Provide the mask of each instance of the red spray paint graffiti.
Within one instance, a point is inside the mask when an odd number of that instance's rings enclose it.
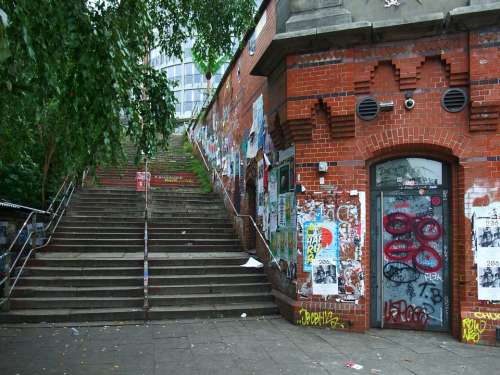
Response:
[[[420,271],[426,273],[439,271],[442,267],[442,259],[438,252],[428,244],[431,241],[435,241],[441,238],[443,232],[440,224],[434,218],[428,217],[413,217],[405,213],[397,212],[385,216],[383,220],[384,228],[387,232],[395,236],[401,236],[412,232],[419,243],[415,246],[413,240],[397,239],[387,242],[384,246],[384,254],[389,260],[401,262],[412,261],[414,266]]]
[[[405,300],[399,300],[395,301],[389,300],[384,303],[384,320],[389,323],[410,325],[414,325],[416,329],[425,327],[429,318],[428,312],[425,307],[417,306],[412,304],[408,304]]]

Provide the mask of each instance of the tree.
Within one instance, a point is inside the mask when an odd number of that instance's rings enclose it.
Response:
[[[251,25],[254,8],[253,0],[99,0],[90,2],[83,0],[0,0],[0,135],[0,194],[4,198],[43,206],[47,197],[53,190],[63,175],[80,172],[87,166],[94,167],[100,164],[116,164],[124,159],[123,143],[127,139],[137,146],[138,156],[142,153],[151,156],[161,148],[167,147],[168,137],[175,126],[175,98],[173,94],[173,82],[168,80],[165,73],[153,70],[144,60],[152,48],[159,46],[167,55],[182,57],[182,43],[191,38],[195,39],[193,50],[208,61],[209,54],[223,56],[230,53],[233,38],[239,38]]]

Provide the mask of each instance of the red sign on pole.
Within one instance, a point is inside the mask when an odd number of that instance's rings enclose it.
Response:
[[[148,172],[146,177],[146,172],[136,172],[136,191],[141,192],[147,191],[146,190],[146,183],[149,191],[151,178],[151,173]]]

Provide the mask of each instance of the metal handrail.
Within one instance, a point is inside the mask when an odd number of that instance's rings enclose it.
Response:
[[[45,211],[34,208],[27,206],[17,204],[5,201],[1,201],[0,203],[0,207],[5,207],[15,209],[27,210],[33,212],[31,213],[50,214],[49,210]]]
[[[265,247],[280,271],[281,273],[281,268],[278,261],[277,261],[260,229],[257,225],[254,219],[251,215],[243,215],[239,214],[235,207],[234,203],[233,203],[222,179],[215,167],[213,170],[219,181],[221,185],[225,195],[229,201],[230,204],[235,216],[243,218],[249,218],[256,231],[259,235]],[[195,144],[200,154],[207,171],[212,171],[208,164],[206,160],[203,152],[199,144],[195,139],[191,137],[188,131],[186,131],[189,139]]]
[[[148,251],[149,253],[148,244],[148,213],[149,209],[148,200],[149,181],[148,176],[148,160],[146,157],[145,160],[144,185],[145,187],[145,200],[144,223],[144,262],[143,277],[144,275],[143,283],[144,299],[143,308],[146,313],[146,319],[147,317],[147,313],[150,307],[149,300],[149,268]]]
[[[55,212],[37,210],[33,210],[28,216],[8,248],[6,254],[10,254],[19,237],[30,221],[32,222],[32,227],[28,235],[15,259],[8,268],[5,276],[0,281],[0,289],[11,277],[12,273],[16,268],[28,243],[31,239],[32,246],[29,252],[24,258],[23,262],[16,274],[16,276],[11,286],[7,285],[8,289],[6,294],[0,301],[0,306],[9,300],[19,279],[22,274],[27,263],[34,252],[47,246],[50,242],[56,229],[68,206],[74,192],[76,184],[75,178],[68,183],[68,177],[66,177],[60,187],[56,195],[52,200],[49,209],[51,210],[62,192],[64,191],[62,198]],[[36,233],[36,218],[37,214],[51,215],[51,220],[45,227],[46,232],[56,217],[57,219],[55,226],[50,231],[50,235],[42,245],[36,247],[36,236],[33,235]]]

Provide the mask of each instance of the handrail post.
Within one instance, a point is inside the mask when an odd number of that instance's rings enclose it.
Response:
[[[3,254],[3,267],[0,279],[5,276],[5,281],[0,290],[2,292],[1,297],[5,300],[0,306],[0,311],[4,312],[8,312],[10,309],[10,299],[8,299],[10,288],[10,276],[11,278],[10,269],[10,264],[11,256],[10,252],[6,252],[8,253]]]
[[[148,167],[148,160],[145,156],[144,162],[145,168],[144,175],[145,197],[144,222],[144,252],[143,275],[143,285],[144,299],[143,303],[144,317],[146,321],[148,318],[148,312],[150,307],[149,298],[149,276],[148,243],[148,215],[149,207],[148,209],[149,199],[148,192],[149,188]]]
[[[31,247],[32,249],[36,248],[37,244],[37,233],[36,229],[37,223],[37,214],[35,213],[32,218],[31,225],[31,234],[32,232],[31,239]]]

